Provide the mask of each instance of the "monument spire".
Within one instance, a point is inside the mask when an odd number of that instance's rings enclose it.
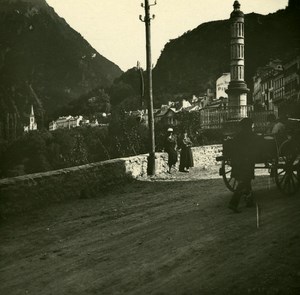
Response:
[[[230,68],[231,80],[228,87],[227,91],[228,97],[228,106],[236,108],[237,112],[236,111],[235,116],[239,117],[247,117],[247,94],[249,90],[244,80],[244,39],[244,13],[240,9],[240,5],[239,1],[234,1],[233,7],[234,9],[230,15],[231,27],[231,59]]]

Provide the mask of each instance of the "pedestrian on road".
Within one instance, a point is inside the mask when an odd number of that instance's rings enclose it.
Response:
[[[232,167],[231,177],[235,178],[237,181],[237,187],[231,199],[228,207],[236,213],[240,212],[238,208],[241,197],[244,196],[246,197],[247,207],[251,207],[255,205],[254,204],[251,182],[254,177],[254,173],[255,159],[257,156],[258,152],[256,147],[259,140],[258,136],[252,131],[254,126],[253,121],[249,118],[243,118],[239,124],[239,131],[233,139],[232,144],[232,157],[231,161]]]
[[[192,146],[192,142],[188,135],[187,131],[184,131],[183,136],[180,143],[181,150],[180,153],[180,158],[179,171],[182,172],[189,172],[189,168],[194,166],[193,156],[191,148]]]
[[[277,143],[279,147],[287,138],[286,127],[287,119],[284,117],[286,116],[280,116],[276,121],[276,122],[272,130],[272,134],[273,134],[275,139],[277,142]]]
[[[275,114],[272,113],[268,115],[267,118],[267,126],[266,130],[265,135],[269,135],[272,134],[272,131],[276,123],[276,118]]]
[[[175,164],[176,166],[177,160],[177,141],[176,137],[173,133],[173,128],[168,128],[167,133],[168,133],[167,136],[165,144],[165,150],[168,154],[168,168],[169,166],[168,173],[172,174],[171,173],[171,169],[173,168],[176,169]]]
[[[286,135],[286,128],[285,124],[287,120],[286,119],[284,116],[280,116],[277,120],[276,117],[274,114],[269,114],[267,117],[267,125],[266,134],[267,136],[270,135],[285,139]]]

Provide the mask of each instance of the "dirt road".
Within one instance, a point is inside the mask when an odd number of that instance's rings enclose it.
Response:
[[[221,179],[199,179],[199,171],[192,171],[190,175],[173,175],[168,179],[158,178],[154,181],[137,181],[123,187],[119,187],[110,192],[100,192],[97,198],[78,200],[62,204],[58,204],[17,217],[13,217],[0,224],[0,254],[0,294],[139,294],[296,294],[300,294],[300,234],[299,230],[300,218],[300,196],[286,197],[279,194],[272,183],[269,188],[267,177],[258,177],[254,184],[257,200],[261,209],[261,227],[256,229],[256,208],[245,208],[242,202],[242,213],[238,214],[231,213],[227,207],[230,196]]]

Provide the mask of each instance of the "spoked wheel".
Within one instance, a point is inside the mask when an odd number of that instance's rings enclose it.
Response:
[[[225,184],[228,189],[233,192],[236,190],[238,182],[237,181],[234,177],[231,176],[232,167],[231,166],[230,160],[227,160],[223,159],[222,161],[222,165],[220,173],[222,176]]]
[[[288,141],[283,142],[279,149],[278,157],[275,164],[275,181],[277,186],[280,191],[286,195],[292,195],[296,193],[300,188],[300,165],[299,156],[297,155],[297,151],[292,141],[286,140]]]

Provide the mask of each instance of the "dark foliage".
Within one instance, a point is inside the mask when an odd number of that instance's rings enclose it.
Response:
[[[6,124],[6,113],[17,114],[19,126],[23,124],[25,115],[30,111],[30,104],[34,105],[40,126],[44,123],[44,117],[50,114],[57,108],[65,105],[72,100],[97,87],[107,87],[111,85],[114,79],[122,73],[119,67],[99,54],[80,34],[75,31],[47,5],[46,0],[1,0],[0,9],[0,52],[2,57],[0,61],[0,79],[1,83],[0,91],[0,128]]]
[[[52,120],[56,120],[59,116],[70,115],[74,116],[81,115],[91,120],[98,119],[99,122],[103,120],[102,114],[104,113],[108,114],[111,110],[110,98],[108,94],[107,94],[103,88],[97,87],[91,91],[70,102],[70,103],[63,107],[58,109],[53,113]]]
[[[123,109],[117,109],[113,112],[111,121],[109,127],[109,139],[111,151],[113,157],[134,155],[146,153],[147,149],[148,137],[148,133],[147,129],[137,118],[128,116]]]
[[[52,132],[46,131],[34,131],[27,133],[15,140],[9,142],[5,141],[0,141],[0,160],[1,164],[0,173],[0,177],[11,177],[31,173],[40,172],[68,167],[115,158],[146,153],[148,132],[145,126],[140,123],[136,118],[130,117],[122,110],[116,110],[110,122],[109,128],[97,127],[80,127],[72,129],[60,129]]]

